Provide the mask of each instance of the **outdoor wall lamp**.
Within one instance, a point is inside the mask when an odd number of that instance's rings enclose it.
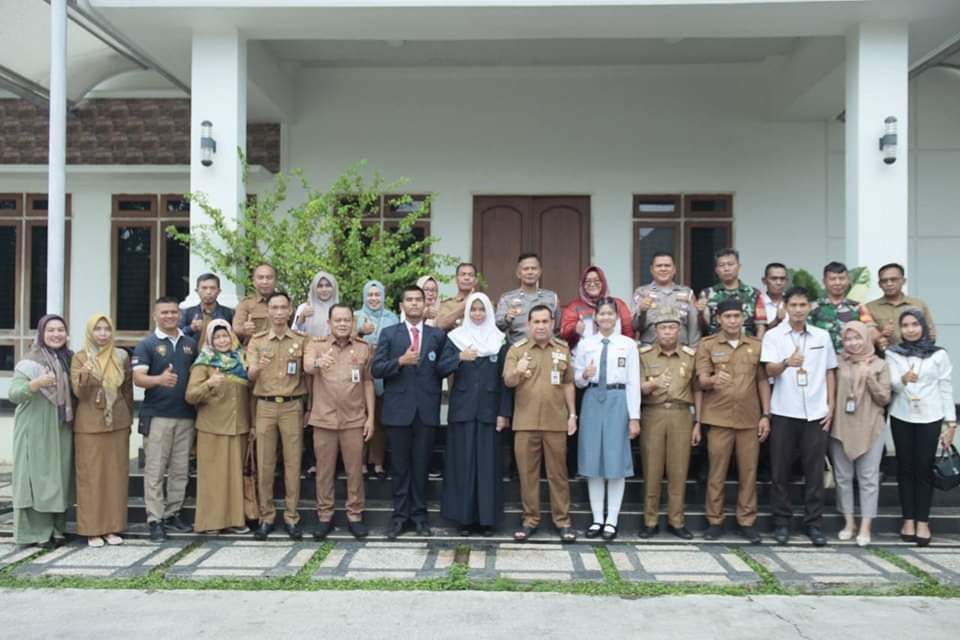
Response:
[[[879,148],[883,155],[883,162],[889,165],[896,162],[898,138],[897,133],[897,118],[889,115],[885,120],[885,126],[884,135],[879,138]]]
[[[202,165],[208,167],[213,164],[213,157],[216,152],[216,142],[212,136],[212,123],[208,120],[204,120],[201,124],[201,161]]]

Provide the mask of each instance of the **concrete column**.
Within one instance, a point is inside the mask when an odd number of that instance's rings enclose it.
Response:
[[[46,313],[64,314],[65,248],[65,190],[66,138],[66,105],[67,17],[66,0],[50,0],[50,65],[49,110],[48,181],[48,225]]]
[[[847,34],[845,151],[846,155],[846,261],[849,266],[869,266],[872,280],[871,298],[880,295],[875,273],[878,267],[889,262],[908,263],[908,32],[906,23],[863,23],[854,28]],[[884,132],[884,121],[890,115],[898,120],[898,152],[895,164],[884,164],[878,141]]]
[[[234,30],[216,32],[194,32],[192,47],[191,100],[191,155],[190,192],[205,194],[213,207],[220,209],[228,220],[239,221],[246,198],[246,193],[242,178],[243,167],[237,149],[246,154],[247,43],[243,36]],[[212,136],[217,143],[211,167],[201,164],[201,124],[204,120],[212,122]],[[218,273],[222,281],[221,303],[234,307],[238,298],[238,287],[231,279],[236,273]],[[190,259],[190,278],[193,283],[197,276],[212,269],[202,258],[192,253]],[[190,220],[192,229],[209,223],[209,217],[195,204],[191,207]],[[192,293],[186,304],[196,304],[196,294]]]

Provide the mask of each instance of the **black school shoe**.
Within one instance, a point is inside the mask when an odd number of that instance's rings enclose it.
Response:
[[[674,527],[670,525],[667,525],[667,531],[673,535],[681,539],[686,540],[692,540],[694,537],[692,533],[684,526],[678,527]]]
[[[752,545],[758,545],[762,543],[761,537],[754,526],[741,526],[738,530],[738,534]]]
[[[660,534],[660,528],[658,524],[653,526],[642,525],[638,533],[638,536],[643,539],[647,539],[656,535]]]
[[[150,541],[159,543],[166,541],[166,536],[162,522],[158,521],[152,521],[148,523],[150,534]]]
[[[715,541],[719,539],[723,536],[724,531],[723,527],[719,525],[712,524],[704,531],[703,538],[706,540],[711,541]]]
[[[810,526],[806,528],[805,533],[815,547],[821,547],[827,545],[827,539],[820,527],[814,526]]]
[[[348,521],[348,529],[355,539],[361,539],[366,538],[369,534],[369,528],[361,521]]]
[[[317,524],[312,533],[313,540],[319,541],[324,540],[335,528],[332,520],[324,522],[322,521]]]
[[[303,532],[299,522],[294,524],[284,523],[284,530],[292,540],[297,541],[301,541],[303,537]]]
[[[183,533],[191,532],[194,528],[188,524],[181,518],[180,513],[177,513],[164,519],[163,523],[165,527],[172,528],[177,531]]]

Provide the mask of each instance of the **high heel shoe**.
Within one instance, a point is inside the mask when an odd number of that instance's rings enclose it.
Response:
[[[918,540],[915,534],[906,534],[902,532],[898,535],[900,535],[900,540],[906,543],[914,543]]]
[[[926,537],[915,536],[916,546],[919,547],[927,547],[931,543],[932,539],[932,533],[930,536]]]

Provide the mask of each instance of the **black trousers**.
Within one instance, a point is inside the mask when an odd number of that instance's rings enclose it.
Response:
[[[774,526],[790,526],[792,515],[790,492],[791,469],[795,455],[799,449],[805,482],[804,491],[804,526],[821,526],[825,500],[824,481],[825,459],[829,437],[818,420],[812,421],[773,415],[771,420],[770,449],[772,473],[771,502]]]
[[[391,453],[390,458],[394,507],[393,516],[394,523],[406,524],[411,521],[416,524],[425,524],[427,520],[426,495],[429,462],[434,441],[435,427],[424,425],[417,416],[410,426],[387,426],[386,430]]]
[[[896,450],[898,487],[903,519],[928,522],[934,487],[932,483],[932,469],[941,433],[941,420],[930,423],[911,423],[891,416],[891,427]]]

